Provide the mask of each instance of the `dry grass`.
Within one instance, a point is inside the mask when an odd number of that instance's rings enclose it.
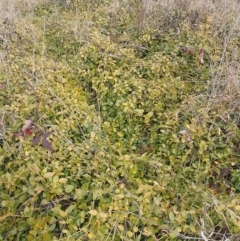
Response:
[[[113,0],[111,3],[111,12],[118,13],[123,8],[129,11],[130,6],[135,9],[130,11],[137,17],[137,27],[138,35],[149,29],[154,30],[163,31],[170,29],[170,28],[180,32],[181,24],[186,24],[194,29],[198,29],[199,25],[208,22],[210,25],[210,30],[212,35],[220,43],[221,47],[220,60],[211,62],[211,67],[213,79],[209,81],[210,86],[209,87],[210,91],[207,95],[208,107],[218,110],[220,106],[222,110],[230,115],[239,112],[240,100],[240,63],[240,53],[239,49],[240,35],[240,2],[237,0],[232,0],[228,1],[224,0],[177,0],[141,0],[137,8],[134,1],[125,2],[120,0]]]
[[[17,18],[19,18],[21,17],[21,13],[25,11],[31,12],[35,6],[40,4],[44,4],[48,2],[48,0],[4,0],[0,1],[0,25],[3,23],[6,18],[10,21],[12,21]]]
[[[227,1],[223,0],[216,1],[214,0],[159,0],[155,1],[151,0],[142,0],[141,6],[139,12],[145,14],[139,14],[139,27],[142,32],[146,28],[154,28],[163,31],[170,28],[176,29],[178,32],[182,23],[186,24],[195,29],[199,28],[199,24],[207,22],[210,23],[210,30],[212,34],[221,45],[220,61],[211,62],[211,67],[213,79],[209,81],[210,94],[207,94],[206,98],[208,103],[207,107],[221,112],[229,116],[236,113],[239,117],[240,109],[240,53],[239,49],[240,35],[240,2],[236,0]]]
[[[225,118],[230,119],[230,116],[238,113],[238,117],[239,119],[240,107],[240,65],[239,60],[234,60],[227,62],[227,61],[221,64],[219,70],[212,81],[211,88],[211,92],[209,96],[208,102],[208,106],[212,106],[215,110],[217,108],[220,112],[219,114],[223,115]]]

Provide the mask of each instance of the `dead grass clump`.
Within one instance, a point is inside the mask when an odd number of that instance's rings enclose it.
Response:
[[[181,31],[181,25],[186,24],[194,30],[198,30],[199,25],[206,23],[210,25],[210,32],[218,46],[220,51],[219,61],[212,61],[211,66],[212,74],[213,78],[209,82],[210,94],[205,98],[208,102],[208,108],[210,107],[225,114],[230,115],[234,114],[240,116],[240,66],[239,62],[240,58],[239,42],[240,38],[240,31],[239,27],[240,23],[240,2],[236,0],[225,1],[221,0],[217,1],[213,0],[181,0],[177,1],[173,0],[160,0],[156,1],[144,0],[147,4],[141,6],[147,6],[145,9],[146,13],[139,20],[140,23],[144,18],[145,24],[141,24],[142,28],[148,28],[153,26],[161,31],[171,28],[176,30]]]
[[[240,66],[239,62],[235,61],[231,61],[224,66],[221,66],[220,70],[215,76],[211,83],[211,92],[209,96],[208,103],[209,106],[212,106],[213,109],[218,110],[219,114],[224,115],[230,116],[236,114],[240,117]]]
[[[21,13],[26,12],[31,12],[34,8],[36,6],[41,4],[45,4],[50,1],[46,0],[3,0],[1,1],[0,2],[0,25],[5,22],[6,24],[6,21],[13,21],[16,17],[20,18],[21,17]]]

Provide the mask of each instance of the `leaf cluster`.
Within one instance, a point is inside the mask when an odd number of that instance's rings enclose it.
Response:
[[[71,1],[74,3],[55,5],[41,5],[35,8],[28,28],[18,23],[11,25],[14,30],[9,38],[4,71],[1,75],[1,90],[5,94],[0,100],[2,105],[0,116],[2,130],[0,149],[0,240],[178,240],[185,237],[197,238],[201,232],[217,240],[224,235],[235,237],[240,232],[239,174],[239,149],[240,135],[236,116],[232,122],[225,121],[219,113],[206,109],[205,102],[196,101],[196,96],[205,96],[208,91],[208,82],[212,77],[210,70],[211,61],[219,61],[219,52],[212,50],[213,45],[219,51],[221,44],[211,37],[211,30],[206,22],[199,25],[198,32],[183,23],[180,34],[172,29],[163,33],[148,30],[140,35],[137,29],[132,31],[130,14],[133,10],[125,11],[129,3],[122,1],[122,15],[110,21],[104,13],[108,1]],[[85,30],[82,36],[76,31],[85,25]],[[77,9],[82,11],[81,17],[76,13]],[[202,49],[207,53],[199,57]],[[121,39],[115,39],[121,34]],[[136,15],[132,20],[137,21]]]

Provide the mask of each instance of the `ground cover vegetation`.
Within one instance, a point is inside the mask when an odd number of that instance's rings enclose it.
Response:
[[[240,121],[239,36],[240,1],[188,0],[140,0],[87,0],[48,1],[44,0],[3,0],[0,4],[0,130],[0,240],[148,240],[240,240]]]

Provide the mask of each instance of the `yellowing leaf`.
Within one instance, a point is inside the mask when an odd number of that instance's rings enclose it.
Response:
[[[136,194],[141,194],[143,191],[143,187],[142,189],[141,187],[137,189]]]
[[[4,199],[1,203],[1,206],[4,207],[7,205],[6,199],[5,201]]]
[[[55,172],[48,172],[44,174],[45,179],[46,178],[50,178],[54,176]]]
[[[93,233],[91,232],[89,233],[88,234],[88,238],[91,239],[94,237]]]
[[[66,184],[65,183],[69,180],[67,178],[61,178],[57,181],[60,183]]]
[[[68,213],[61,210],[60,209],[59,213],[62,217],[66,217],[68,214]]]
[[[138,116],[142,116],[144,112],[144,110],[142,109],[136,109],[135,112],[136,112]]]
[[[201,152],[202,152],[207,150],[207,145],[205,141],[201,140],[199,145],[200,151]]]
[[[149,112],[149,113],[145,115],[145,118],[149,118],[149,119],[153,116],[153,112]]]
[[[146,226],[143,230],[143,235],[148,236],[150,236],[152,234],[151,230],[147,227]]]
[[[90,210],[88,213],[93,216],[96,216],[98,213],[98,211],[96,210]]]
[[[124,197],[124,194],[120,194],[117,196],[121,199],[125,198]]]
[[[127,236],[131,238],[132,237],[134,236],[134,233],[130,231],[128,231],[127,234]]]
[[[102,219],[106,219],[108,216],[108,214],[103,212],[99,212],[98,217]]]
[[[120,231],[124,231],[124,226],[122,225],[118,225],[119,232]]]
[[[138,230],[138,227],[134,227],[133,230],[134,232],[138,232],[139,228]]]
[[[152,117],[153,116],[153,112],[149,112],[149,113],[145,115],[145,122],[148,123]]]
[[[233,208],[237,211],[240,211],[240,205],[237,205]]]

